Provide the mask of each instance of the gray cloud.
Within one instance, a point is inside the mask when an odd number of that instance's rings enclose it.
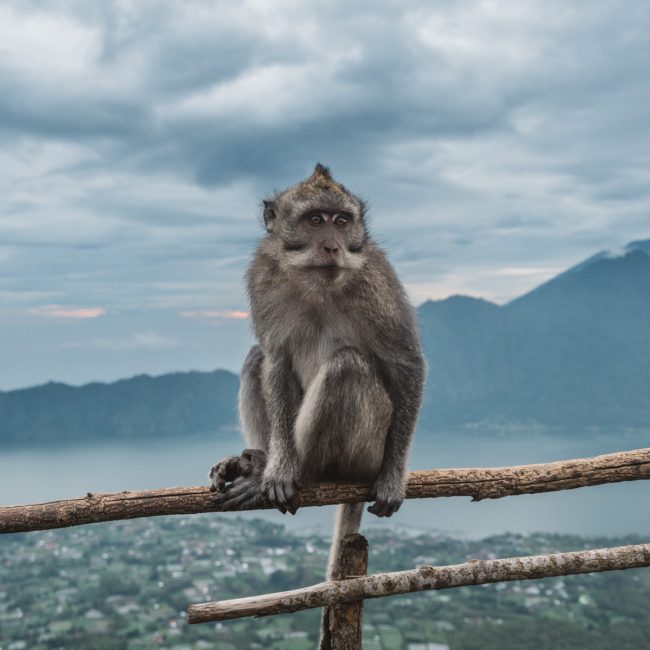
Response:
[[[415,301],[462,291],[503,302],[599,249],[619,246],[632,239],[647,237],[650,206],[649,40],[650,5],[637,0],[625,4],[544,2],[362,3],[204,3],[41,1],[3,2],[0,11],[0,284],[5,319],[48,305],[101,308],[117,314],[140,310],[142,320],[133,331],[156,331],[162,309],[175,317],[164,336],[182,341],[189,325],[179,312],[246,310],[241,274],[259,233],[258,208],[261,197],[306,175],[317,159],[332,166],[334,173],[370,201],[372,230],[389,251]],[[88,331],[84,340],[110,340],[110,332]]]
[[[117,339],[115,338],[96,338],[86,342],[71,341],[61,344],[61,347],[68,348],[75,348],[92,347],[100,349],[119,352],[123,351],[146,350],[152,351],[163,350],[189,344],[180,342],[165,336],[153,330],[148,330],[141,332],[135,332],[126,338]]]

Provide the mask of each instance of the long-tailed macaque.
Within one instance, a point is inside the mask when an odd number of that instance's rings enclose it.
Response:
[[[265,233],[247,273],[253,327],[259,344],[252,347],[243,365],[239,402],[241,422],[250,449],[216,464],[210,472],[216,501],[244,507],[269,502],[283,512],[296,512],[295,497],[298,487],[324,480],[367,482],[372,485],[369,511],[380,517],[391,516],[400,506],[405,496],[405,474],[410,445],[422,399],[425,368],[414,311],[387,257],[367,233],[365,203],[332,178],[329,169],[319,164],[309,178],[263,202]],[[339,539],[359,529],[364,504],[339,505],[328,576],[335,578]]]

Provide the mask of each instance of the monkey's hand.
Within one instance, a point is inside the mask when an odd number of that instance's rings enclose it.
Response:
[[[255,449],[245,449],[240,456],[229,456],[213,466],[210,471],[209,476],[211,480],[210,490],[223,492],[226,488],[226,484],[234,482],[238,477],[246,477],[257,474],[258,482],[266,464],[266,455],[263,451]]]
[[[296,466],[286,461],[281,463],[269,463],[266,468],[262,481],[261,490],[262,494],[268,502],[279,510],[284,514],[288,511],[292,514],[296,514],[297,508],[295,498],[300,486],[299,483],[299,473]]]
[[[405,488],[404,481],[400,479],[396,479],[385,475],[380,475],[373,485],[370,491],[370,498],[376,502],[368,507],[368,511],[379,517],[389,517],[399,509],[405,497]]]

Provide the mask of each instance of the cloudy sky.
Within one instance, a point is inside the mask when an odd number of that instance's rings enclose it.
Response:
[[[332,2],[60,1],[0,1],[0,390],[56,379],[74,383],[185,369],[238,368],[249,340],[242,274],[260,232],[259,203],[266,194],[308,175],[317,160],[329,165],[337,178],[369,200],[373,234],[387,249],[415,303],[462,293],[504,303],[600,249],[615,249],[633,239],[650,238],[650,4],[642,0],[581,2]]]

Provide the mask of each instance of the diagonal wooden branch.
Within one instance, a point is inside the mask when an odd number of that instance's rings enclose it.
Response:
[[[563,490],[608,483],[646,479],[650,479],[650,448],[646,448],[586,458],[548,463],[496,468],[439,469],[411,472],[408,478],[407,499],[466,496],[475,501],[516,495]],[[157,490],[88,494],[81,498],[18,506],[0,507],[0,533],[13,533],[66,527],[106,521],[163,515],[220,512],[226,510],[214,506],[211,493],[207,487],[181,487]],[[298,502],[301,507],[368,501],[368,485],[357,484],[322,483],[301,491]]]
[[[419,591],[434,590],[498,582],[617,570],[650,566],[650,543],[611,548],[491,560],[473,560],[460,564],[440,567],[424,566],[411,570],[320,583],[310,587],[260,596],[192,605],[188,610],[188,623],[198,623],[227,620],[251,616],[263,616],[297,611]]]

